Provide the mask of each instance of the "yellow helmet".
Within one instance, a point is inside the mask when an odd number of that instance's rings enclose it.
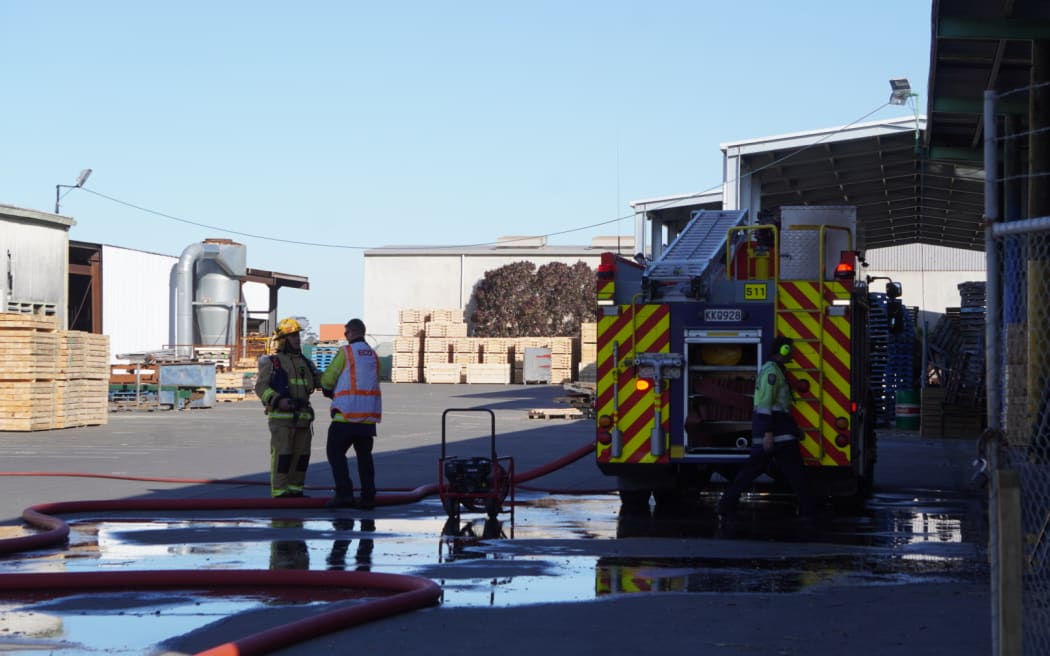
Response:
[[[288,335],[301,332],[302,328],[298,321],[294,318],[289,317],[281,320],[278,325],[275,331],[274,336],[278,338],[282,338]]]

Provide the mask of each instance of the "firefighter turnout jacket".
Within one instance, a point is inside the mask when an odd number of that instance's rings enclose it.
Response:
[[[314,419],[313,410],[309,402],[311,393],[320,386],[320,375],[313,363],[300,353],[279,353],[261,356],[258,362],[258,376],[255,387],[256,394],[265,407],[270,420],[293,421],[297,424],[308,424]],[[289,398],[292,403],[292,409],[286,411],[277,408],[281,398]]]
[[[321,384],[326,395],[331,397],[332,422],[359,423],[380,423],[382,414],[382,401],[380,387],[380,365],[378,356],[369,344],[362,338],[355,339],[339,350],[322,375]]]

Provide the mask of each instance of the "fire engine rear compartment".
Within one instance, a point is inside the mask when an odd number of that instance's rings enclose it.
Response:
[[[610,266],[613,293],[599,320],[599,469],[617,477],[621,490],[703,487],[713,471],[729,479],[750,453],[754,380],[773,337],[783,333],[795,339],[797,358],[788,368],[795,395],[795,413],[802,432],[800,444],[812,484],[828,496],[850,497],[870,488],[875,449],[868,382],[867,285],[855,279],[852,236],[853,208],[808,207],[783,209],[784,226],[744,225],[746,212],[699,213],[662,258],[647,266],[639,284],[632,267]],[[636,389],[635,383],[648,376],[651,383]],[[602,428],[602,416],[613,420]]]
[[[773,316],[766,308],[756,307],[747,308],[746,324],[739,321],[701,322],[696,320],[712,307],[708,304],[687,303],[671,305],[671,331],[672,335],[680,335],[684,361],[682,378],[671,383],[669,451],[673,460],[701,462],[724,461],[739,461],[746,456],[750,448],[751,418],[756,374],[763,361],[763,340],[771,340]],[[719,316],[733,316],[729,306],[718,305]]]
[[[680,405],[688,410],[681,423],[684,429],[682,437],[684,457],[688,458],[690,454],[702,454],[711,456],[736,455],[750,447],[751,411],[756,372],[761,363],[761,331],[742,331],[738,334],[709,334],[713,331],[697,329],[685,331],[685,375],[682,380],[684,403]],[[672,423],[677,424],[677,417],[672,417]]]

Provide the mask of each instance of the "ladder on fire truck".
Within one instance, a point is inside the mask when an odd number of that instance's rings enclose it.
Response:
[[[692,218],[683,230],[663,253],[647,267],[644,276],[650,280],[663,283],[685,282],[702,275],[710,269],[712,264],[721,262],[730,228],[742,225],[747,216],[747,210],[699,210],[694,212]]]
[[[778,250],[789,255],[784,261],[789,263],[777,277],[774,293],[776,328],[778,334],[785,332],[788,326],[811,326],[811,332],[808,336],[795,338],[796,344],[807,344],[815,355],[814,363],[807,366],[796,360],[792,367],[796,374],[809,377],[813,383],[807,392],[797,396],[796,401],[811,406],[815,422],[811,428],[802,430],[812,434],[813,456],[819,459],[825,456],[826,446],[822,437],[827,419],[825,411],[825,390],[828,384],[828,339],[835,340],[838,333],[827,334],[835,299],[848,302],[852,293],[829,273],[826,250],[829,232],[837,232],[845,235],[849,249],[853,249],[853,231],[845,227],[817,225],[802,225],[780,233]],[[785,299],[780,292],[786,286],[813,290],[809,293],[787,294]],[[820,257],[811,257],[815,250]]]

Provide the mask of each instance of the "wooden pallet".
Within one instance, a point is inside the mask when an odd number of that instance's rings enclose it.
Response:
[[[531,419],[580,419],[584,418],[584,414],[581,410],[574,408],[547,408],[543,409],[530,409],[527,416]]]

